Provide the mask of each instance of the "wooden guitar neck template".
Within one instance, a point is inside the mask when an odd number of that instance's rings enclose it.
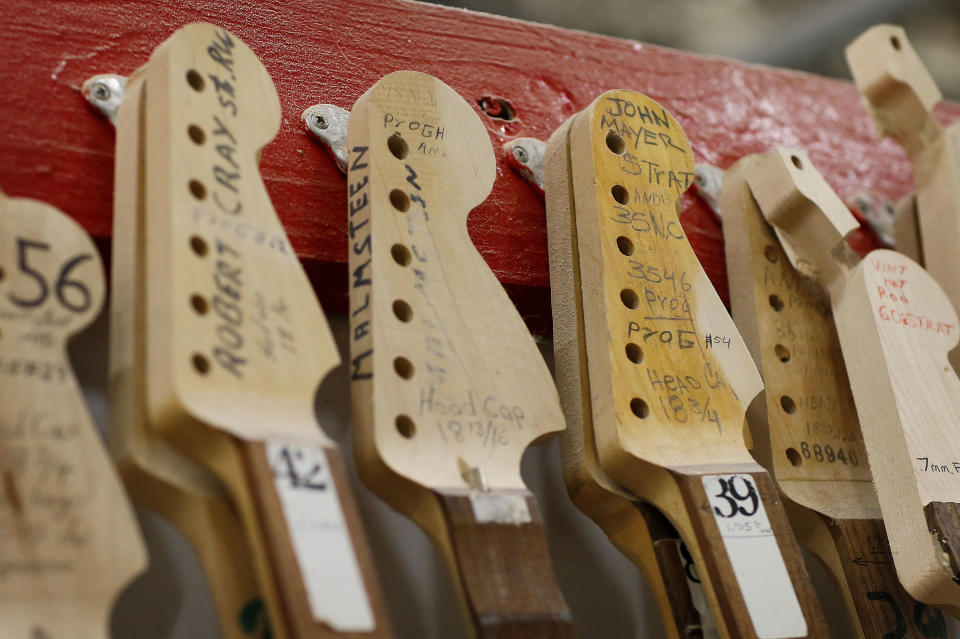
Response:
[[[133,100],[120,107],[117,138],[139,171],[122,204],[137,220],[128,231],[137,248],[119,250],[128,262],[125,302],[127,317],[140,317],[126,347],[113,349],[132,357],[132,365],[142,366],[142,417],[153,434],[208,471],[229,496],[242,527],[258,589],[265,602],[274,638],[389,637],[390,633],[361,525],[337,449],[319,428],[312,408],[317,384],[339,361],[326,320],[268,199],[257,169],[258,153],[279,128],[279,106],[270,77],[253,52],[231,34],[212,25],[192,23],[163,43],[127,86]],[[234,563],[243,552],[239,546],[223,553]],[[220,601],[236,601],[228,591]]]
[[[84,403],[66,353],[67,340],[91,323],[100,312],[105,298],[105,282],[98,252],[82,228],[59,210],[35,200],[8,198],[0,192],[0,436],[2,533],[0,537],[0,608],[4,636],[18,639],[53,638],[74,639],[107,638],[110,612],[119,593],[147,565],[146,550],[132,509]]]
[[[960,608],[960,587],[956,582],[958,570],[960,487],[960,450],[955,435],[960,407],[960,382],[946,355],[958,342],[958,318],[948,298],[930,275],[906,256],[887,250],[875,250],[859,261],[843,240],[858,224],[803,152],[780,149],[767,155],[747,174],[747,182],[759,208],[782,241],[790,245],[794,267],[817,278],[829,294],[832,311],[855,402],[874,483],[899,578],[907,592],[920,601],[940,606],[955,615]]]
[[[383,77],[357,101],[350,115],[348,177],[351,310],[351,381],[357,463],[365,482],[383,499],[419,524],[441,548],[461,588],[462,600],[479,637],[572,637],[569,612],[553,576],[538,508],[520,476],[520,458],[527,445],[564,427],[556,390],[543,358],[509,298],[472,243],[466,229],[467,214],[491,192],[496,166],[489,136],[474,110],[443,82],[425,74],[402,71]]]
[[[601,96],[569,123],[567,153],[547,153],[548,224],[571,227],[570,256],[557,260],[561,244],[552,244],[551,267],[562,279],[572,263],[580,281],[576,294],[583,317],[578,333],[584,342],[558,343],[558,366],[578,367],[574,373],[589,390],[590,404],[578,410],[583,422],[570,425],[591,432],[601,471],[619,486],[659,509],[680,533],[699,569],[706,596],[722,637],[827,637],[827,629],[771,478],[749,455],[744,438],[744,410],[762,386],[751,357],[691,248],[678,219],[678,200],[693,178],[693,157],[680,125],[659,104],[636,92],[612,91]],[[569,206],[556,208],[552,189],[567,184]],[[585,391],[564,399],[578,402]],[[754,568],[763,565],[762,577]]]
[[[947,636],[942,614],[912,599],[898,582],[873,483],[827,292],[815,280],[798,272],[791,264],[776,235],[761,215],[745,178],[764,160],[762,156],[747,156],[727,171],[719,204],[722,212],[733,316],[765,379],[764,401],[754,402],[747,416],[753,429],[754,454],[776,479],[798,540],[826,565],[844,597],[852,627],[860,639],[880,638],[890,633],[905,637]]]

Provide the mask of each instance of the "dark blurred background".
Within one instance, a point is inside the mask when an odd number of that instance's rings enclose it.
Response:
[[[798,69],[829,76],[850,78],[842,52],[845,45],[869,26],[886,22],[903,26],[920,57],[925,63],[945,96],[955,99],[960,98],[960,0],[673,0],[666,2],[643,0],[433,0],[438,3],[666,46],[704,54],[723,56],[756,63]]]

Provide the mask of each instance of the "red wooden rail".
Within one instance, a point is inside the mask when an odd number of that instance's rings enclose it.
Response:
[[[276,208],[327,309],[344,310],[346,286],[345,181],[320,147],[307,137],[298,118],[305,107],[321,101],[348,107],[381,75],[400,69],[421,70],[443,79],[475,105],[488,95],[509,101],[517,117],[510,122],[483,115],[495,147],[515,136],[547,137],[559,124],[608,88],[641,90],[663,104],[684,127],[698,160],[725,167],[741,156],[779,145],[802,146],[842,198],[869,187],[897,199],[912,188],[910,167],[897,144],[878,141],[853,86],[848,82],[694,55],[649,45],[402,0],[238,1],[117,2],[110,0],[4,0],[0,5],[0,112],[0,187],[10,195],[35,197],[53,203],[78,220],[105,247],[110,234],[114,136],[109,125],[89,111],[78,91],[84,79],[102,71],[127,74],[146,61],[152,49],[185,22],[206,21],[220,24],[242,38],[260,55],[278,87],[284,116],[281,132],[263,152],[262,172]],[[548,270],[543,205],[501,159],[493,194],[469,218],[471,236],[535,330],[549,327]],[[727,290],[721,230],[703,205],[688,194],[681,220],[702,262],[724,300]],[[960,104],[943,104],[935,112],[944,123],[960,115]]]

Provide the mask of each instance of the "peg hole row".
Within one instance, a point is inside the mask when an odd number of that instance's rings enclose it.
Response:
[[[399,160],[405,159],[409,153],[408,145],[401,135],[395,132],[387,138],[387,148],[394,157]],[[414,437],[416,430],[416,425],[412,418],[405,414],[399,414],[395,419],[395,428],[400,435],[407,439]],[[397,298],[392,304],[392,311],[396,319],[403,323],[410,323],[413,318],[413,309],[407,301]],[[397,356],[393,361],[394,372],[402,379],[409,380],[414,376],[415,368],[412,362],[404,356]],[[406,267],[410,264],[412,257],[410,249],[401,243],[394,243],[390,249],[391,257],[396,264],[402,267]],[[392,189],[389,194],[389,200],[394,209],[400,212],[408,211],[411,203],[408,195],[400,189]]]

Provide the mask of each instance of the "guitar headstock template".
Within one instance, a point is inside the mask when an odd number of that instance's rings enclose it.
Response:
[[[274,637],[382,637],[390,635],[359,518],[352,502],[338,450],[317,426],[313,405],[317,384],[339,361],[326,320],[270,203],[257,168],[259,152],[279,127],[280,107],[270,77],[254,53],[233,35],[211,24],[186,25],[158,48],[139,75],[140,109],[129,125],[136,128],[140,163],[137,282],[143,302],[144,385],[149,428],[218,477],[227,490],[245,530],[260,591],[267,605]]]
[[[680,125],[659,104],[634,91],[611,91],[601,96],[570,122],[566,156],[547,154],[548,185],[559,184],[552,175],[565,175],[573,205],[564,211],[548,205],[548,224],[556,224],[556,216],[572,217],[572,257],[560,261],[551,255],[551,270],[574,262],[578,265],[583,344],[556,344],[557,348],[581,349],[577,355],[557,359],[557,366],[579,366],[582,383],[588,384],[590,404],[571,428],[591,429],[601,470],[618,485],[658,508],[679,531],[700,571],[708,601],[723,637],[826,636],[825,625],[797,547],[770,477],[751,457],[744,440],[744,409],[761,388],[759,375],[731,320],[688,243],[678,217],[678,200],[693,178],[693,157]],[[751,567],[764,566],[762,579]],[[745,526],[755,534],[741,538]]]
[[[0,446],[3,524],[0,539],[0,613],[4,636],[14,639],[108,637],[109,614],[120,591],[147,566],[146,550],[132,508],[84,404],[66,353],[67,340],[91,323],[100,312],[106,295],[103,268],[95,245],[78,224],[57,209],[38,201],[0,195]]]
[[[880,135],[893,138],[903,147],[913,167],[916,196],[915,207],[898,205],[895,220],[896,245],[920,261],[926,270],[937,280],[956,307],[960,305],[960,253],[956,250],[960,240],[960,122],[945,128],[932,116],[932,108],[943,98],[934,81],[910,43],[903,29],[892,25],[877,25],[867,30],[846,48],[846,57],[858,89]]]
[[[418,523],[440,547],[455,575],[478,637],[495,637],[511,631],[526,637],[571,636],[570,615],[551,570],[539,510],[519,475],[521,454],[530,443],[564,427],[557,394],[544,360],[508,296],[470,240],[466,224],[468,213],[488,196],[495,176],[495,160],[488,134],[473,108],[443,82],[422,73],[402,71],[383,77],[357,101],[350,115],[348,171],[352,395],[357,463],[365,482],[392,506]]]
[[[723,218],[732,314],[765,379],[764,401],[755,401],[747,415],[753,429],[754,455],[775,477],[798,541],[826,564],[844,597],[852,628],[861,639],[891,634],[920,639],[931,623],[916,623],[915,610],[927,607],[909,597],[898,581],[871,476],[855,406],[826,291],[815,280],[796,271],[754,201],[745,177],[763,161],[763,156],[747,156],[731,168],[724,177],[720,205]],[[943,617],[931,608],[927,613],[930,622]]]
[[[960,450],[955,435],[960,407],[960,382],[946,355],[958,342],[958,318],[950,302],[933,277],[907,257],[889,250],[874,250],[860,262],[843,240],[856,225],[856,221],[802,151],[779,149],[766,155],[746,178],[760,211],[782,239],[791,243],[806,272],[813,273],[828,292],[879,503],[900,582],[918,601],[941,606],[955,615],[960,608],[960,588],[957,584],[960,510]]]

